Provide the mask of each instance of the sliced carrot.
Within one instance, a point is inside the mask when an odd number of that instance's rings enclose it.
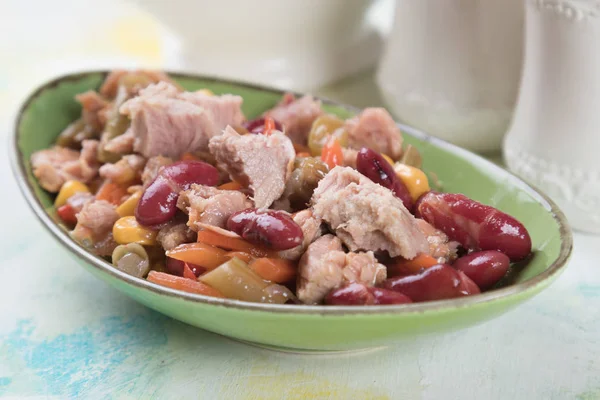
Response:
[[[422,269],[426,269],[438,264],[440,263],[433,257],[425,254],[421,254],[410,260],[407,260],[399,258],[393,261],[387,268],[388,276],[393,277],[391,276],[407,275],[419,273]]]
[[[343,155],[342,148],[339,142],[336,138],[331,138],[326,144],[323,148],[321,156],[323,162],[325,162],[331,170],[336,166],[343,164]]]
[[[124,197],[128,195],[127,188],[126,186],[119,185],[110,181],[106,181],[99,189],[95,196],[96,200],[104,200],[109,202],[115,205],[120,205]]]
[[[167,256],[184,262],[194,264],[205,268],[211,270],[229,260],[224,250],[205,243],[184,243],[166,252]]]
[[[249,267],[264,279],[277,283],[283,283],[288,282],[293,279],[296,275],[297,270],[295,264],[289,260],[269,258],[257,258],[249,264]]]
[[[181,156],[181,160],[184,161],[196,161],[200,159],[193,154],[188,152],[186,152]]]
[[[241,260],[247,263],[249,263],[255,258],[250,254],[245,252],[237,251],[231,251],[233,252],[228,252],[226,255],[227,257],[232,258],[236,257]]]
[[[297,154],[301,153],[305,153],[310,154],[310,149],[308,146],[301,144],[294,143],[293,145],[294,149]]]
[[[310,153],[306,152],[301,152],[296,154],[296,157],[311,157]]]
[[[226,183],[219,186],[218,185],[218,189],[223,190],[239,190],[243,188],[243,186],[239,183],[235,181],[231,181],[231,182]]]
[[[257,246],[240,238],[226,236],[216,232],[208,230],[203,230],[198,232],[198,242],[229,250],[245,252],[257,257],[276,256],[276,252]]]
[[[267,117],[266,116],[265,120],[263,133],[266,135],[270,135],[275,128],[275,122],[273,118]]]
[[[155,271],[150,271],[147,278],[148,281],[167,287],[177,290],[209,296],[224,298],[223,294],[219,291],[204,283],[199,281]]]

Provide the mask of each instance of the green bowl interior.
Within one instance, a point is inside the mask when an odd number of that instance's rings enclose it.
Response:
[[[561,236],[560,227],[551,210],[551,205],[538,194],[510,174],[498,174],[490,169],[496,168],[478,158],[460,156],[457,152],[467,153],[425,136],[405,126],[405,142],[412,144],[421,151],[424,161],[423,170],[436,175],[443,191],[463,193],[476,200],[496,207],[522,221],[531,234],[535,251],[533,258],[520,268],[515,268],[509,283],[523,282],[541,273],[557,259],[561,250]],[[41,89],[24,108],[18,126],[18,148],[26,170],[28,180],[37,197],[45,209],[51,210],[53,196],[42,189],[33,175],[28,160],[33,152],[50,146],[61,131],[80,114],[80,106],[74,99],[74,95],[90,89],[98,89],[106,74],[99,72],[72,76],[68,79],[59,80]],[[238,94],[244,98],[243,111],[248,118],[255,117],[279,101],[281,93],[277,91],[231,83],[175,75],[178,82],[188,90],[207,88],[218,94],[231,93]],[[325,104],[324,108],[329,112],[344,117],[352,116],[356,110],[333,104]]]

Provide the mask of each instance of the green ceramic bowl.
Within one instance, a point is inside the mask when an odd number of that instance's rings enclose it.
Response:
[[[362,307],[267,305],[220,299],[178,292],[122,273],[103,260],[87,252],[72,240],[64,229],[55,223],[51,213],[53,197],[38,186],[28,162],[31,154],[52,144],[59,132],[79,115],[80,107],[73,99],[74,94],[99,87],[107,72],[91,72],[65,76],[48,83],[32,94],[23,106],[17,119],[11,149],[12,166],[22,192],[36,215],[57,240],[71,252],[85,269],[122,292],[153,309],[182,321],[235,339],[275,348],[297,351],[328,351],[372,348],[404,340],[414,340],[422,335],[460,329],[494,318],[530,298],[551,284],[564,269],[572,249],[572,236],[562,213],[551,200],[501,168],[469,152],[401,125],[406,141],[420,149],[424,159],[424,169],[437,175],[444,191],[463,193],[476,200],[496,207],[514,216],[524,223],[533,238],[535,252],[531,260],[512,269],[504,287],[478,295],[464,298],[406,305]],[[244,111],[247,117],[252,118],[275,104],[283,93],[277,90],[198,76],[171,74],[188,91],[207,87],[216,93],[233,93],[244,97]],[[345,117],[358,112],[354,108],[323,100],[326,111]]]

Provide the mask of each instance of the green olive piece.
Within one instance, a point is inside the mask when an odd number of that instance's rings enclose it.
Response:
[[[220,291],[226,297],[245,301],[256,302],[266,302],[266,294],[263,290],[269,285],[255,272],[246,265],[248,264],[235,257],[230,260],[222,264],[215,269],[200,276],[199,280]]]
[[[144,247],[136,243],[131,243],[124,245],[120,245],[116,247],[112,254],[112,264],[118,269],[130,275],[140,278],[144,277],[149,272],[150,266],[148,255]]]
[[[312,156],[320,156],[324,145],[332,135],[335,135],[342,147],[347,147],[348,143],[348,135],[345,129],[343,129],[344,121],[336,116],[326,114],[319,117],[313,122],[308,139],[308,146]]]

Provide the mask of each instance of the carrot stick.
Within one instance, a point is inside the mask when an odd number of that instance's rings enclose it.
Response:
[[[334,167],[343,163],[343,155],[342,148],[339,142],[336,138],[332,138],[332,139],[328,141],[326,145],[323,147],[321,156],[322,160],[328,165],[330,169],[333,169]]]
[[[233,252],[228,252],[226,255],[227,257],[232,258],[236,257],[241,260],[247,263],[249,263],[255,258],[250,254],[245,252],[237,251],[231,251]]]
[[[433,257],[429,255],[423,254],[419,254],[414,258],[410,260],[401,259],[401,258],[396,259],[387,267],[388,277],[404,275],[409,275],[419,273],[422,269],[426,269],[438,264],[440,263]]]
[[[248,266],[264,279],[277,283],[283,283],[288,282],[294,278],[296,274],[296,269],[295,264],[290,261],[282,259],[264,258],[258,258],[251,262]]]
[[[240,238],[230,237],[208,230],[203,230],[198,232],[198,242],[229,250],[245,252],[257,257],[276,257],[276,252],[257,246]]]
[[[243,188],[243,186],[239,183],[235,181],[231,181],[231,182],[226,183],[219,186],[218,185],[218,189],[223,190],[239,190]]]
[[[115,205],[121,204],[123,198],[128,194],[127,187],[119,185],[109,181],[106,181],[99,189],[95,196],[96,200],[104,200],[109,202]]]
[[[225,251],[219,248],[203,243],[184,243],[166,252],[167,256],[184,262],[200,266],[210,270],[214,269],[225,262],[229,259],[226,255]]]
[[[199,281],[155,271],[150,271],[147,278],[148,281],[167,287],[177,290],[209,296],[222,298],[224,297],[221,292]]]

